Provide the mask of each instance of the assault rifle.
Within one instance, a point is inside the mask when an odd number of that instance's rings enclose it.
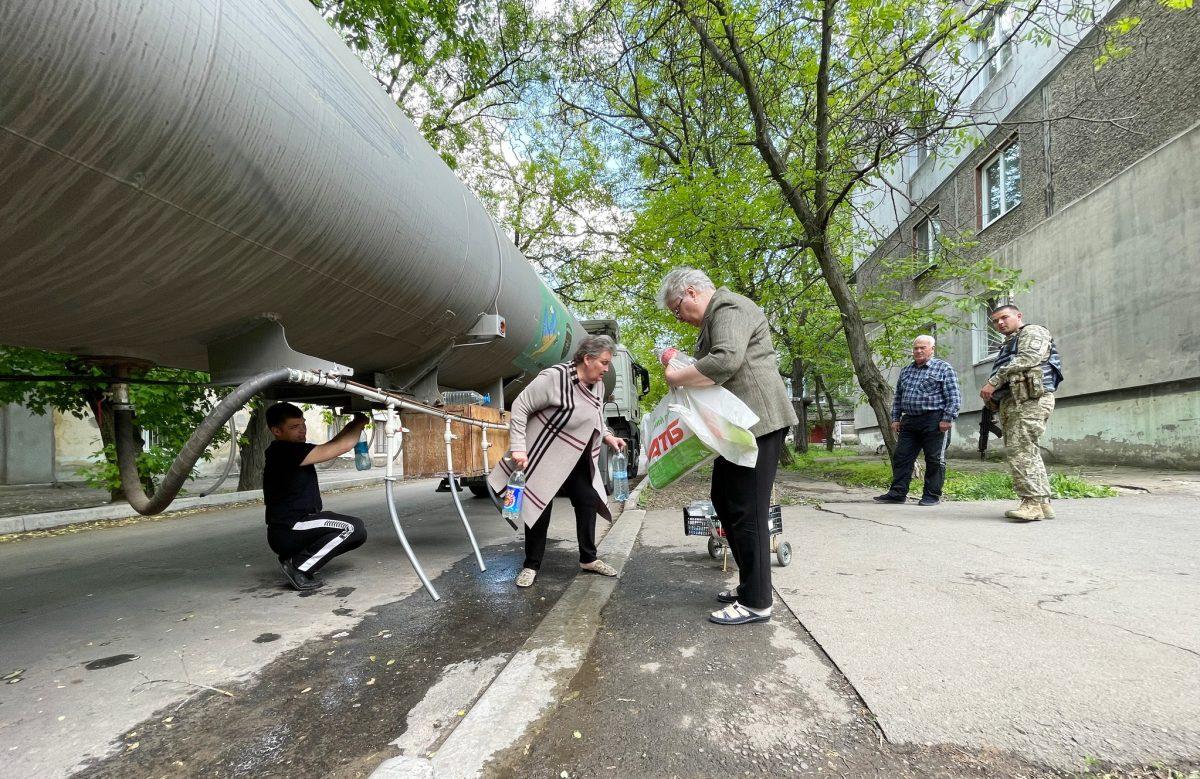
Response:
[[[981,413],[980,429],[978,449],[981,460],[985,459],[988,446],[989,435],[993,435],[997,437],[1003,437],[1003,432],[1000,427],[995,424],[994,417],[995,410],[990,402],[986,402],[983,407]]]

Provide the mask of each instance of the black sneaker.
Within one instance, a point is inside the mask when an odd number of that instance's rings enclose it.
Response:
[[[922,497],[918,502],[918,506],[935,506],[940,503],[940,499],[928,497]]]
[[[308,573],[300,570],[294,566],[291,560],[284,560],[279,562],[281,570],[285,577],[293,588],[299,591],[307,591],[316,589],[322,587],[324,582]]]
[[[897,496],[891,493],[885,493],[885,494],[873,497],[873,500],[881,503],[891,503],[898,504],[906,502],[906,496]]]

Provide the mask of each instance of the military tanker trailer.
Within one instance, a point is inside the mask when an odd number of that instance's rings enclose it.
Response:
[[[240,385],[186,447],[153,500],[137,484],[132,417],[123,383],[113,385],[126,495],[143,514],[161,510],[184,481],[219,416],[258,391],[332,405],[362,404],[447,416],[422,404],[437,402],[440,388],[477,389],[501,403],[539,369],[566,358],[585,331],[310,4],[304,0],[160,0],[43,1],[0,4],[0,343],[101,358],[120,376],[149,364],[208,370],[216,381]]]
[[[236,382],[269,367],[324,368],[431,402],[441,387],[496,391],[566,357],[584,330],[317,12],[306,0],[156,0],[150,3],[132,1],[0,3],[0,314],[0,343],[210,371],[218,381]],[[334,403],[328,388],[314,399]]]

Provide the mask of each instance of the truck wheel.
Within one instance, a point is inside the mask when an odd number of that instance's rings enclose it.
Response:
[[[490,497],[490,493],[487,484],[470,484],[469,488],[473,495],[478,498]]]
[[[638,475],[638,461],[640,453],[638,448],[636,439],[624,439],[627,446],[627,468],[628,476],[631,480]]]

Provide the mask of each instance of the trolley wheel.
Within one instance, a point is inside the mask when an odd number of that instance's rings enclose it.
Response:
[[[708,552],[713,559],[717,559],[720,558],[722,546],[716,538],[710,536],[708,542]]]
[[[789,542],[784,541],[779,544],[776,554],[780,566],[787,566],[790,564],[792,557],[792,549]]]

